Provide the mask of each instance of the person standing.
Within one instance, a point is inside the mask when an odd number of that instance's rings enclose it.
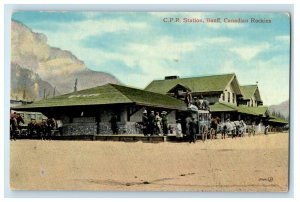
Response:
[[[168,134],[168,124],[167,113],[168,112],[164,111],[160,114],[162,114],[162,120],[163,132],[164,136],[167,136]]]
[[[190,134],[190,123],[192,120],[191,115],[188,115],[185,119],[185,133],[188,137]]]
[[[196,125],[195,120],[196,119],[192,118],[192,121],[189,122],[190,138],[190,143],[193,142],[195,143],[196,141]]]
[[[14,112],[10,114],[10,139],[12,140],[16,140],[17,126],[17,114],[18,113]]]
[[[111,131],[112,129],[113,134],[118,134],[117,118],[116,114],[112,114],[111,121],[110,119],[111,125]]]
[[[176,137],[178,138],[182,138],[183,137],[182,130],[181,119],[178,119],[176,122]]]
[[[185,96],[185,102],[188,108],[189,107],[190,107],[191,104],[193,99],[192,98],[192,94],[188,89]]]
[[[198,97],[194,97],[194,104],[198,109],[198,110],[202,108],[202,104],[199,98]]]
[[[154,111],[150,111],[152,112],[150,113],[148,118],[149,126],[149,132],[151,136],[154,134],[155,124],[155,116]]]
[[[159,115],[159,112],[156,112],[155,121],[155,133],[156,135],[160,135],[161,133],[161,123],[162,119]]]
[[[266,123],[265,128],[264,134],[267,135],[268,135],[269,125],[267,124]]]
[[[144,136],[147,136],[148,135],[149,125],[148,121],[147,110],[144,110],[142,118],[142,125],[143,123],[142,127]]]

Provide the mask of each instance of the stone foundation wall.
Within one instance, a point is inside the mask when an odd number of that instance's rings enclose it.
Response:
[[[95,135],[97,131],[97,127],[95,119],[95,117],[74,117],[72,123],[69,123],[63,124],[63,135],[75,135],[73,136],[82,135]]]
[[[118,133],[121,134],[141,134],[142,132],[141,128],[135,123],[137,122],[130,122],[122,123],[118,122]],[[112,134],[111,125],[109,122],[102,122],[99,124],[100,128],[100,133],[98,134]]]
[[[75,135],[73,136],[82,135],[86,135],[109,134],[113,134],[111,128],[111,124],[109,121],[111,117],[112,110],[103,110],[100,116],[101,121],[97,127],[96,117],[76,117],[70,118],[66,116],[62,116],[61,119],[63,122],[63,135]],[[142,112],[143,114],[143,108],[134,113],[131,118],[130,123],[123,119],[127,118],[126,113],[121,113],[120,118],[121,119],[118,123],[118,134],[143,134],[141,126],[135,122],[141,122]],[[168,123],[175,126],[175,117],[176,113],[174,109],[173,111],[168,114]]]
[[[65,124],[63,126],[63,135],[97,135],[97,123],[95,122],[92,123],[88,122],[79,122],[75,123],[71,123]],[[122,123],[118,122],[118,128],[119,134],[142,134],[142,129],[134,122],[130,122]],[[112,129],[111,131],[111,126],[110,122],[100,122],[99,125],[99,135],[104,134],[108,135],[109,134],[113,134]]]
[[[145,109],[146,108],[142,108],[140,109],[135,113],[132,115],[131,114],[130,121],[131,122],[141,122],[142,120],[143,113]]]
[[[73,136],[82,135],[95,135],[97,130],[97,128],[96,123],[70,123],[68,124],[64,124],[63,127],[63,135],[75,135]]]

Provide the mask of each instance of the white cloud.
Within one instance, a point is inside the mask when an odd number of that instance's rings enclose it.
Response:
[[[255,62],[245,63],[241,63],[240,61],[236,61],[231,58],[227,59],[224,63],[220,68],[220,73],[236,73],[240,85],[244,85],[255,84],[257,80],[261,95],[264,105],[269,105],[278,104],[288,99],[289,99],[289,63],[286,57],[274,57],[269,60],[264,61],[260,60]]]
[[[277,36],[276,35],[275,40],[288,43],[290,42],[290,36],[288,35],[280,35],[282,36]]]
[[[136,84],[139,83],[144,85],[138,85],[141,87],[150,82],[150,78],[161,78],[166,75],[172,75],[174,74],[179,75],[183,73],[179,68],[174,68],[174,64],[180,62],[181,57],[196,48],[196,44],[192,42],[178,42],[174,39],[170,37],[162,37],[155,42],[151,44],[132,43],[127,45],[123,47],[124,52],[107,52],[104,50],[91,51],[86,48],[82,50],[87,54],[88,54],[91,60],[95,61],[95,66],[101,66],[105,65],[110,61],[120,61],[124,63],[128,67],[133,69],[136,68],[137,72],[140,71],[144,72],[144,74],[139,76],[140,82],[133,79],[134,75],[123,75],[119,74],[118,77],[124,77],[119,79],[128,81],[128,85],[134,85],[138,87]]]
[[[202,41],[206,41],[204,42],[211,44],[220,44],[229,43],[233,41],[233,39],[228,37],[210,37],[212,38],[207,38]]]
[[[147,23],[143,22],[128,22],[124,20],[119,19],[111,20],[93,20],[89,20],[77,22],[59,24],[60,28],[53,30],[49,31],[41,30],[33,30],[36,31],[46,33],[47,37],[48,37],[48,41],[51,45],[61,47],[69,50],[68,46],[73,43],[77,43],[81,40],[85,39],[92,36],[100,36],[107,33],[113,33],[117,32],[135,30],[138,32],[142,31],[146,31],[151,28]],[[62,46],[67,46],[63,47]]]
[[[247,61],[251,60],[253,58],[258,54],[269,49],[270,47],[271,46],[267,43],[262,43],[264,44],[257,45],[253,45],[238,47],[233,48],[229,49],[231,51],[237,54],[243,59]]]

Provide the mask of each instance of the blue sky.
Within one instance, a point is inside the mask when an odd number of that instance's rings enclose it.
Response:
[[[49,45],[70,51],[86,64],[89,69],[110,73],[116,76],[122,83],[142,89],[154,79],[162,79],[168,75],[178,75],[182,77],[200,76],[235,72],[241,85],[254,84],[258,81],[262,99],[266,105],[277,104],[289,98],[290,29],[289,16],[285,13],[219,13],[208,12],[202,13],[189,12],[181,13],[155,12],[151,13],[143,12],[104,13],[98,12],[54,12],[20,11],[13,14],[12,19],[22,22],[35,32],[41,32],[47,36]],[[163,18],[177,18],[213,18],[248,19],[252,18],[261,19],[271,19],[272,23],[165,23]]]

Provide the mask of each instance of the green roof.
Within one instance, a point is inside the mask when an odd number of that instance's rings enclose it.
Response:
[[[210,110],[213,112],[228,112],[237,111],[235,112],[246,114],[258,116],[266,116],[269,114],[268,109],[268,107],[264,106],[252,107],[242,106],[238,106],[226,103],[225,103],[218,102],[213,105],[210,106]]]
[[[247,100],[251,98],[253,98],[251,97],[255,95],[254,94],[258,87],[257,85],[243,85],[245,86],[240,86],[241,91],[243,96],[243,99]]]
[[[216,103],[215,104],[210,106],[210,111],[213,112],[226,112],[237,111],[237,106],[232,105],[218,102]]]
[[[109,84],[97,87],[79,91],[73,93],[61,95],[56,97],[38,101],[31,104],[23,105],[15,107],[13,109],[25,109],[40,108],[53,107],[72,106],[95,105],[120,104],[133,103],[145,106],[149,106],[166,108],[175,109],[183,109],[185,106],[184,102],[169,96],[151,92],[142,90],[119,85],[113,84]]]
[[[238,112],[241,113],[253,115],[266,117],[267,116],[269,115],[268,108],[269,107],[264,106],[252,107],[242,106],[238,106]]]
[[[231,81],[236,77],[235,74],[226,74],[222,75],[217,75],[200,77],[184,78],[173,79],[161,80],[155,80],[150,83],[145,89],[145,90],[159,93],[164,94],[165,94],[171,89],[178,84],[188,87],[193,92],[198,92],[202,93],[209,92],[222,92]]]
[[[288,121],[282,118],[275,116],[271,116],[271,120],[270,118],[269,122],[278,123],[284,124],[288,124]]]

